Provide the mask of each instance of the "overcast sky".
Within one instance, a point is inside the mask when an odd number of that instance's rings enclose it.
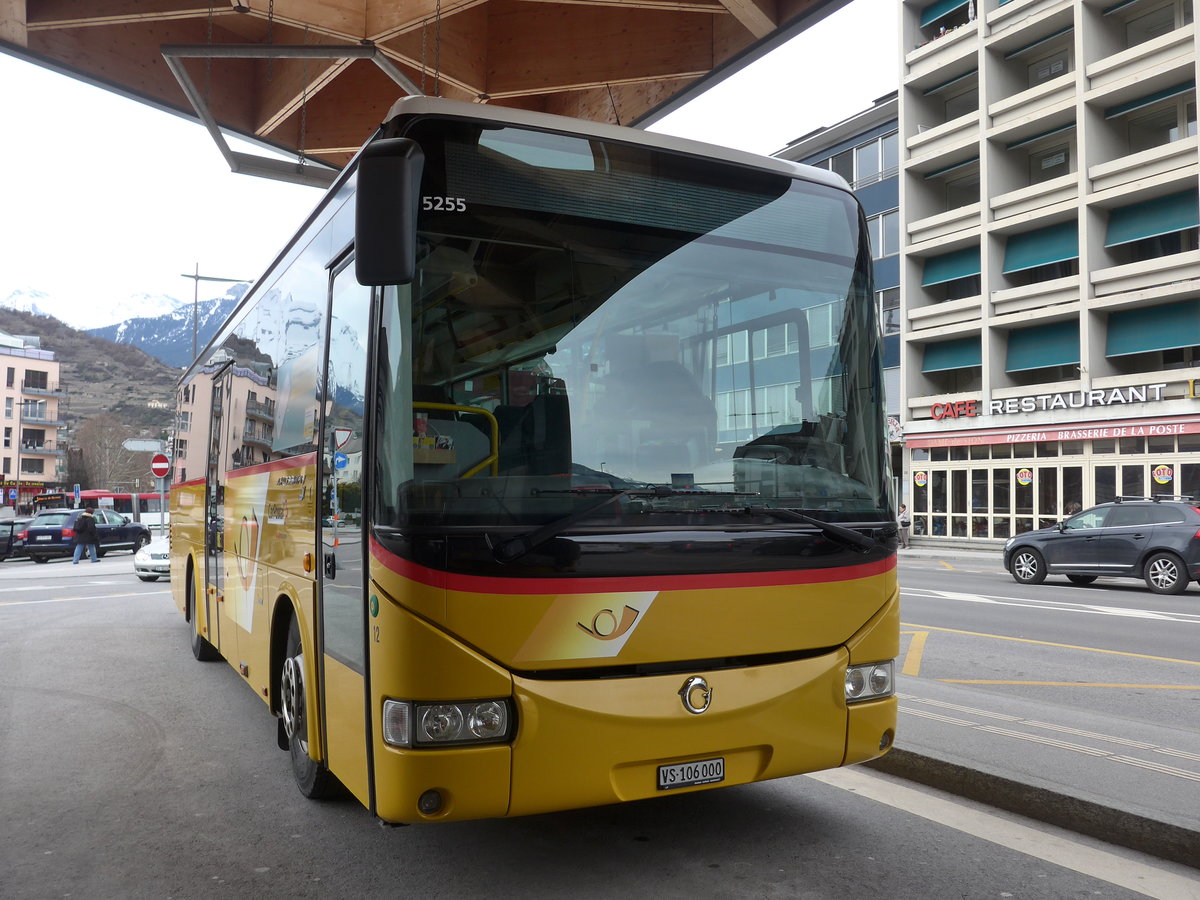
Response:
[[[165,295],[191,300],[192,280],[181,277],[199,265],[202,275],[253,279],[263,271],[319,199],[317,190],[230,173],[218,149],[201,126],[0,53],[0,119],[6,139],[0,143],[0,301],[16,291],[39,291],[49,295],[54,313],[77,327],[102,325],[125,319],[136,294]],[[875,99],[897,88],[896,0],[854,0],[848,6],[655,125],[650,129],[768,154],[813,129],[835,123],[870,106]],[[201,299],[222,294],[224,286],[200,284]]]

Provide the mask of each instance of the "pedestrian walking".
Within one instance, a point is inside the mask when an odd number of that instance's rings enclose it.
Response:
[[[899,507],[897,518],[899,549],[909,549],[909,535],[911,523],[911,519],[906,505],[902,503]]]
[[[85,507],[76,520],[74,525],[73,552],[73,564],[78,564],[86,548],[87,552],[93,563],[99,563],[99,531],[91,507]]]

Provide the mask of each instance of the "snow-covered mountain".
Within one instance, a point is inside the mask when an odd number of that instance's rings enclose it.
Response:
[[[14,290],[0,300],[0,306],[44,316],[51,316],[76,329],[83,330],[105,326],[135,318],[152,318],[169,314],[185,306],[190,310],[192,301],[178,299],[164,294],[134,294],[115,302],[96,303],[80,302],[77,297],[56,296],[37,289],[26,288]]]
[[[190,301],[178,304],[172,309],[159,315],[132,317],[113,325],[85,329],[88,333],[117,343],[135,346],[170,366],[180,368],[189,364],[193,357],[193,326],[196,332],[196,348],[203,348],[248,289],[248,284],[235,284],[230,287],[221,298],[200,302],[196,322],[193,323],[193,305]]]

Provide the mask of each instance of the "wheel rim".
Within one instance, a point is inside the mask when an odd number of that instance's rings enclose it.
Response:
[[[1026,580],[1035,576],[1038,568],[1036,560],[1031,554],[1019,554],[1014,563],[1014,569],[1019,578]]]
[[[1163,588],[1169,588],[1175,584],[1179,576],[1178,568],[1172,560],[1164,557],[1152,561],[1149,568],[1149,578],[1156,587]]]
[[[281,682],[281,710],[285,731],[290,740],[298,740],[302,747],[307,747],[302,730],[305,700],[303,674],[303,653],[284,660]]]

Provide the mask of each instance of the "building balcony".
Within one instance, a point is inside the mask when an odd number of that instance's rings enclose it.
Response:
[[[1098,192],[1166,173],[1186,174],[1193,179],[1200,170],[1198,151],[1200,140],[1194,135],[1090,167],[1088,171],[1092,192]],[[1192,172],[1186,173],[1177,171],[1191,168]]]
[[[1080,281],[1077,275],[1017,287],[993,291],[991,295],[992,314],[996,316],[1019,315],[1022,320],[1028,319],[1031,311],[1039,311],[1054,307],[1056,313],[1061,313],[1061,307],[1068,304],[1078,305],[1080,300]],[[992,324],[1017,324],[994,322]]]
[[[977,54],[976,38],[978,34],[978,21],[972,21],[957,27],[918,46],[906,55],[905,60],[907,71],[906,81],[910,78],[918,78],[951,66],[956,62]]]
[[[52,416],[31,414],[27,414],[23,411],[20,416],[20,421],[22,424],[37,425],[47,427],[65,427],[66,423],[58,418],[56,413]]]
[[[266,420],[273,421],[275,416],[275,403],[264,403],[252,400],[247,400],[245,410],[247,415]]]
[[[945,123],[934,125],[916,124],[918,133],[907,139],[905,143],[909,156],[909,166],[923,163],[925,168],[933,168],[932,160],[957,152],[961,154],[973,150],[978,157],[978,146],[980,139],[979,112],[972,112]]]
[[[981,315],[982,296],[977,296],[957,300],[945,301],[924,306],[907,308],[906,313],[910,333],[926,332],[936,329],[951,329],[955,326],[970,325],[977,328]]]
[[[21,455],[36,455],[57,457],[61,457],[65,455],[65,450],[56,445],[55,441],[45,441],[41,442],[22,442],[20,445],[20,451]]]
[[[977,202],[911,222],[907,227],[910,242],[914,244],[946,237],[980,224],[981,204]]]
[[[1092,94],[1127,88],[1144,91],[1153,89],[1154,80],[1162,78],[1180,80],[1195,70],[1195,24],[1190,24],[1087,65],[1085,69],[1089,91],[1086,98],[1089,102],[1094,99]]]
[[[36,396],[45,396],[62,397],[68,395],[65,386],[58,384],[34,384],[23,381],[21,383],[21,390],[22,394]]]
[[[1073,5],[1071,0],[1009,0],[986,14],[986,20],[991,37],[1002,39],[1014,31],[1037,27],[1039,22],[1064,11],[1069,12]]]
[[[270,451],[273,439],[272,435],[259,432],[244,432],[242,436],[242,442],[248,446],[257,447]]]
[[[987,108],[993,128],[1001,129],[1033,121],[1046,116],[1060,115],[1075,106],[1075,80],[1072,73],[1066,73],[993,103]]]
[[[1078,195],[1078,178],[1076,173],[1069,173],[1062,176],[1002,194],[991,199],[990,206],[995,220],[1041,211],[1060,203],[1074,203]]]
[[[1093,270],[1089,276],[1097,297],[1135,291],[1153,291],[1160,295],[1165,287],[1170,293],[1200,290],[1200,250],[1194,250],[1168,256],[1117,266]]]

